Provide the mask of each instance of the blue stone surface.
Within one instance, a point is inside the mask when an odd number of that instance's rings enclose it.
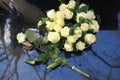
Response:
[[[58,67],[57,69],[50,71],[52,70],[46,70],[46,65],[31,66],[31,65],[25,63],[24,60],[25,59],[29,57],[26,53],[28,52],[22,51],[19,47],[18,50],[16,46],[16,50],[15,51],[13,47],[13,53],[15,53],[14,55],[10,55],[13,54],[5,50],[5,47],[3,46],[0,47],[0,80],[120,80],[120,27],[117,28],[119,29],[113,30],[99,30],[101,31],[97,34],[98,38],[96,43],[92,45],[90,50],[86,50],[82,52],[82,54],[78,56],[73,54],[70,58],[67,59],[68,63],[77,67],[77,68],[90,75],[89,79],[85,77],[69,68],[65,66],[63,67]],[[32,55],[32,58],[35,58],[37,55],[35,51],[31,51],[30,53],[29,51],[29,55]],[[120,21],[120,17],[118,17],[119,20],[117,21]],[[79,55],[79,52],[78,53]],[[24,54],[21,54],[22,53]],[[16,54],[18,55],[15,55]]]

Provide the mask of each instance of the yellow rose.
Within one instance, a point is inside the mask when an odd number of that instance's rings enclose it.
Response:
[[[75,8],[76,2],[74,0],[70,0],[68,4],[67,3],[68,8],[73,9]]]
[[[48,21],[46,22],[46,26],[49,30],[53,30],[53,28],[55,24],[56,23]]]
[[[21,32],[22,33],[18,33],[17,36],[18,43],[22,43],[25,42],[26,38],[26,35]]]
[[[69,35],[70,28],[67,26],[65,26],[61,31],[61,36],[66,37]]]
[[[61,11],[65,11],[67,9],[67,5],[63,4],[62,3],[59,7],[60,12]]]
[[[83,31],[87,31],[88,30],[90,26],[86,23],[82,23],[80,27],[81,30]]]
[[[71,44],[75,43],[77,38],[74,36],[69,35],[68,37],[67,35],[67,39],[68,43],[72,43]]]
[[[85,43],[80,41],[76,43],[76,49],[77,49],[81,51],[84,49],[85,49]]]
[[[62,19],[66,18],[65,17],[65,16],[63,11],[57,11],[56,13],[56,17]]]
[[[89,20],[95,19],[95,16],[93,11],[89,10],[86,15],[86,18],[91,19]]]
[[[99,31],[99,25],[97,21],[96,20],[92,20],[92,23],[94,23],[90,25],[90,29],[93,29],[94,31],[94,33]]]
[[[82,32],[80,28],[81,27],[76,27],[74,31],[75,34],[82,34]]]
[[[83,3],[81,4],[80,4],[79,8],[81,8],[87,5]]]
[[[84,12],[80,12],[82,13],[77,13],[76,20],[76,22],[80,23],[78,22],[80,22],[79,19],[81,17],[86,18],[86,13]]]
[[[79,38],[82,36],[82,30],[78,27],[76,27],[74,31],[76,37]]]
[[[65,24],[64,19],[58,18],[56,20],[56,24],[62,26],[62,28]]]
[[[74,34],[74,38],[77,40],[83,35],[78,34]]]
[[[73,16],[73,12],[68,9],[67,8],[64,12],[66,20],[67,19],[71,19]]]
[[[56,13],[54,9],[52,9],[47,12],[47,16],[52,19],[55,19],[56,15]]]
[[[62,26],[61,26],[57,24],[56,24],[53,29],[57,32],[61,32],[62,28]]]
[[[44,23],[40,20],[37,25],[38,27],[42,25]]]
[[[64,45],[64,49],[69,52],[72,51],[73,51],[73,45],[71,44],[65,43]]]
[[[77,34],[72,35],[74,36],[75,42],[83,35]]]
[[[58,32],[49,32],[48,35],[48,41],[50,41],[52,43],[56,43],[60,40],[60,36]]]
[[[84,39],[86,43],[91,44],[95,42],[96,40],[96,36],[94,34],[88,33],[90,34],[86,34]]]

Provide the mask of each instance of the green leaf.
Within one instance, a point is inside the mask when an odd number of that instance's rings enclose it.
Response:
[[[55,63],[58,65],[60,65],[62,61],[62,59],[63,58],[59,57],[55,59],[54,62]]]
[[[70,33],[69,31],[70,35],[74,35],[74,30],[77,26],[78,28],[78,24],[75,24],[71,26],[70,29]]]
[[[52,69],[58,66],[56,63],[51,63],[53,64],[49,64],[47,67],[47,69],[49,68],[53,68]]]
[[[45,44],[44,43],[41,47],[41,49],[47,53],[51,53],[49,52],[53,51],[53,48],[51,44],[49,43]]]
[[[53,63],[47,66],[47,68],[54,68],[60,65],[62,61],[62,59],[63,58],[59,57],[55,59]]]
[[[38,62],[46,63],[47,62],[49,58],[48,54],[42,53],[44,54],[40,54],[38,57],[38,61],[37,59]]]
[[[84,6],[80,8],[77,9],[77,11],[78,13],[83,12],[87,12],[89,10],[89,6],[87,5],[85,6]]]
[[[92,24],[92,21],[89,19],[84,19],[84,23]]]
[[[74,9],[69,8],[70,11],[73,12],[74,12]]]
[[[29,64],[33,65],[37,62],[35,60],[31,59],[25,59],[25,62]]]
[[[60,51],[59,48],[56,47],[54,51],[56,55],[59,55]]]
[[[28,29],[27,31],[26,29],[26,33],[24,34],[26,34],[26,38],[27,38],[29,42],[32,42],[38,39],[36,35],[33,31]]]
[[[79,17],[79,22],[80,24],[83,23],[84,19],[84,17]]]
[[[47,52],[49,56],[53,59],[55,59],[57,56],[58,58],[58,56],[60,53],[60,51],[58,47],[57,48],[57,44],[54,44],[54,45],[50,43],[46,43],[48,44],[44,44],[41,46],[42,50],[46,52],[46,54]]]
[[[49,20],[49,18],[41,18],[41,20],[43,23],[47,23],[45,22]]]
[[[37,41],[38,44],[40,45],[42,42],[42,38],[38,38]]]
[[[76,1],[75,10],[74,8],[75,12],[77,12],[78,9],[80,4],[79,0]]]
[[[66,65],[67,62],[66,59],[63,59],[61,65]]]
[[[59,55],[60,54],[60,50],[57,48],[53,48],[50,52],[50,56],[52,59],[56,59]]]
[[[75,24],[72,26],[74,29],[79,26],[79,24]]]
[[[35,48],[38,49],[39,49],[39,45],[40,46],[37,41],[34,41],[33,43]]]
[[[101,24],[101,19],[100,15],[96,15],[96,19],[97,18],[99,24]]]
[[[59,43],[55,43],[51,45],[53,45],[53,48],[57,48],[61,43],[57,42]]]
[[[86,32],[89,33],[93,33],[95,31],[92,29],[90,29]]]
[[[34,47],[38,49],[39,49],[40,44],[41,46],[42,40],[43,39],[39,38],[33,42]]]
[[[29,51],[33,49],[32,45],[31,47],[24,46],[22,47]]]
[[[47,36],[45,36],[42,41],[42,44],[44,44],[48,43],[48,39]]]

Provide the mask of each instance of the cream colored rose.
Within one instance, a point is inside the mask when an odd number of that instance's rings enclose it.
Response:
[[[60,40],[60,36],[58,32],[49,32],[48,35],[48,41],[50,41],[52,43],[56,43]]]
[[[80,38],[82,35],[82,29],[81,31],[80,27],[76,27],[74,31],[74,32],[76,36],[76,37]]]
[[[84,12],[80,12],[82,13],[77,13],[76,20],[76,22],[80,23],[78,22],[80,22],[79,19],[81,17],[86,18],[86,13]]]
[[[68,37],[67,35],[67,42],[71,44],[75,43],[77,38],[74,36],[69,35]]]
[[[47,12],[47,16],[52,19],[55,19],[56,15],[56,13],[54,9],[52,9]]]
[[[77,34],[72,35],[74,36],[75,40],[75,42],[83,35]]]
[[[82,34],[82,32],[80,28],[81,27],[76,27],[74,31],[75,34]]]
[[[63,27],[58,24],[56,24],[53,29],[57,32],[61,32],[62,28]]]
[[[68,52],[73,51],[73,45],[71,44],[65,43],[64,45],[64,49]]]
[[[66,37],[69,35],[70,28],[67,26],[65,26],[61,31],[61,36]]]
[[[22,33],[18,33],[17,36],[18,43],[22,43],[25,42],[26,38],[26,35],[21,32]]]
[[[86,15],[86,18],[91,19],[89,20],[95,19],[95,16],[93,11],[89,10]]]
[[[56,13],[56,17],[61,19],[64,20],[65,16],[63,11],[57,11]]]
[[[65,4],[61,4],[59,7],[60,12],[61,11],[65,11],[67,9],[67,5]]]
[[[73,12],[68,9],[67,8],[64,12],[66,20],[67,19],[71,19],[73,16]]]
[[[75,8],[76,2],[74,0],[70,0],[68,4],[67,5],[68,8],[73,9]]]
[[[86,23],[82,23],[80,27],[81,30],[83,31],[87,31],[88,30],[90,26]]]
[[[76,40],[82,36],[81,34],[74,34],[74,36],[76,39]]]
[[[81,8],[87,5],[83,3],[81,4],[80,4],[79,8]]]
[[[53,30],[53,28],[55,24],[56,23],[48,21],[46,22],[46,26],[49,30]]]
[[[94,33],[99,31],[99,25],[97,21],[96,20],[92,20],[92,23],[94,23],[90,25],[90,29],[93,29],[94,31]]]
[[[81,51],[84,49],[85,49],[85,43],[80,41],[76,43],[76,49],[77,49]]]
[[[37,25],[38,27],[42,25],[44,23],[40,20]]]
[[[87,44],[91,44],[95,42],[96,42],[96,36],[94,34],[88,33],[90,34],[86,34],[84,38],[84,39]]]
[[[64,19],[58,18],[56,20],[56,24],[62,26],[62,28],[65,24]]]

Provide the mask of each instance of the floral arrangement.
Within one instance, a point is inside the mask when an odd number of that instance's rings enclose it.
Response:
[[[88,47],[89,46],[96,42],[97,38],[96,39],[96,34],[99,30],[99,25],[97,20],[96,19],[95,13],[92,9],[90,10],[88,5],[87,5],[83,3],[79,3],[79,1],[70,0],[67,4],[66,2],[66,4],[61,1],[61,3],[58,10],[52,9],[48,11],[47,12],[47,17],[45,18],[41,18],[41,19],[38,23],[38,29],[27,29],[25,33],[20,32],[20,33],[17,34],[17,38],[18,42],[19,43],[23,44],[24,48],[28,50],[35,49],[39,52],[39,55],[37,60],[30,59],[26,59],[25,61],[30,64],[40,63],[44,63],[45,64],[49,62],[49,65],[46,67],[53,69],[59,66],[68,66],[72,69],[87,77],[89,77],[89,75],[83,72],[74,66],[72,66],[69,64],[67,62],[65,58],[66,57],[61,56],[61,51],[69,52],[76,51],[82,51]],[[43,28],[42,26],[46,26],[44,27],[44,32],[42,35],[39,33],[39,29]],[[51,65],[50,63],[51,60]]]

